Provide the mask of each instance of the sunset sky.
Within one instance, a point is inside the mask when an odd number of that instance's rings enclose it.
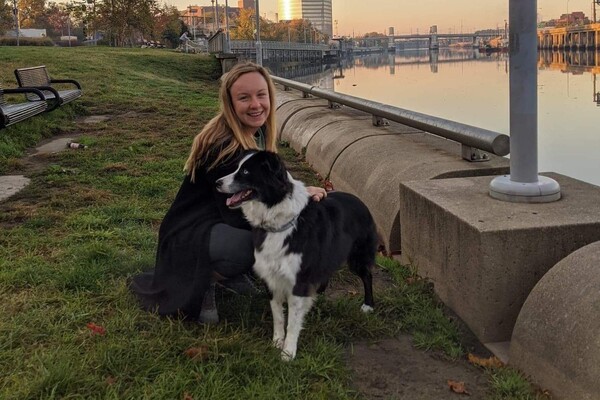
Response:
[[[455,0],[451,1],[429,0],[333,0],[333,21],[337,20],[337,34],[351,36],[354,32],[356,36],[369,32],[387,32],[387,27],[394,27],[396,33],[427,33],[430,25],[438,25],[438,32],[464,32],[487,28],[504,27],[504,19],[508,19],[508,0]],[[537,0],[538,14],[544,20],[557,18],[562,14],[575,11],[583,11],[587,16],[592,17],[592,0]],[[260,14],[274,21],[277,10],[277,0],[260,0]],[[189,5],[211,5],[210,0],[165,0],[169,4],[173,4],[182,10]],[[227,0],[230,6],[237,7],[237,0]],[[225,0],[217,0],[220,5],[225,5]],[[600,6],[596,6],[599,19],[600,19]]]

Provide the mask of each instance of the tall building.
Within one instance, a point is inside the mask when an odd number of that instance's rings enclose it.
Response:
[[[238,8],[241,9],[249,9],[247,8],[254,9],[255,7],[255,0],[238,0]]]
[[[330,37],[333,37],[332,20],[332,0],[278,0],[278,10],[279,20],[305,19],[310,21],[314,27]]]

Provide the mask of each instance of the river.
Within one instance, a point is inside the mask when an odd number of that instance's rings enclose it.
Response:
[[[274,74],[347,94],[491,130],[509,135],[509,55],[500,53],[482,54],[474,50],[440,50],[436,55],[425,49],[404,51],[394,54],[376,54],[359,57],[332,65],[301,67],[270,66]],[[600,186],[600,75],[600,53],[568,53],[544,52],[539,54],[538,87],[538,169],[540,173],[552,171]]]

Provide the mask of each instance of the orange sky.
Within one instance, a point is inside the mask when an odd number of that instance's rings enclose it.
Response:
[[[466,32],[478,29],[504,27],[504,19],[508,19],[508,0],[454,0],[450,1],[426,0],[333,0],[333,19],[337,21],[337,33],[334,26],[334,34],[350,36],[353,32],[356,36],[373,31],[382,32],[387,31],[388,27],[394,27],[395,33],[427,33],[431,25],[438,25],[438,32]],[[538,15],[543,19],[557,18],[562,14],[575,11],[582,11],[591,18],[592,14],[592,0],[537,0]],[[277,10],[277,0],[260,0],[260,14],[274,21]],[[189,5],[211,5],[210,0],[165,0],[181,9]],[[237,7],[237,0],[228,1],[229,5]],[[220,5],[225,5],[225,0],[217,0]],[[599,18],[600,16],[600,6],[596,6]]]

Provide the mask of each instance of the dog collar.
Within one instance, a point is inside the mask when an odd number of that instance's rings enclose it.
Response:
[[[298,216],[295,216],[294,218],[282,226],[276,229],[272,228],[269,228],[263,225],[260,228],[270,233],[277,233],[282,232],[290,228],[291,227],[295,227],[297,222]]]

